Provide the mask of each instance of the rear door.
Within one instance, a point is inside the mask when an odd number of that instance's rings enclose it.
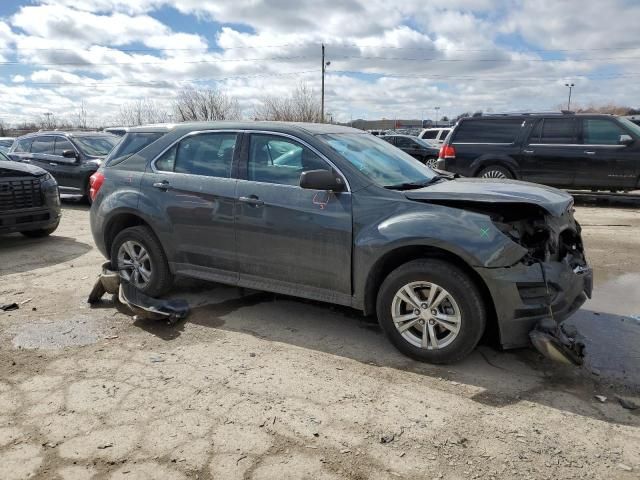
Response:
[[[330,163],[304,143],[287,135],[274,133],[251,133],[246,144],[237,192],[238,203],[236,224],[240,279],[242,285],[343,303],[351,296],[351,252],[352,238],[351,193],[337,193],[299,188],[300,175],[303,171],[319,169],[332,170]]]
[[[62,178],[57,170],[54,160],[55,137],[52,135],[43,135],[34,137],[31,147],[30,163],[46,170],[52,174],[60,186],[63,185]]]
[[[411,139],[407,137],[398,136],[396,139],[396,146],[405,152],[417,159],[421,159],[424,153],[420,149],[418,144]]]
[[[237,277],[236,242],[234,228],[234,206],[237,180],[231,176],[236,148],[242,133],[235,131],[206,131],[189,134],[173,145],[157,158],[143,177],[141,187],[147,198],[164,218],[165,227],[157,231],[163,244],[173,254],[169,260],[176,271],[224,283],[236,283]]]
[[[521,175],[523,180],[549,185],[568,188],[573,186],[576,174],[581,165],[583,146],[578,143],[578,120],[573,116],[560,116],[556,118],[542,118],[535,124],[528,139],[524,144],[521,154]]]
[[[589,188],[598,187],[610,189],[621,188],[634,188],[636,181],[636,174],[640,160],[640,152],[635,144],[629,146],[620,144],[620,136],[630,134],[612,118],[582,118],[583,163],[577,172],[575,183],[576,187]]]

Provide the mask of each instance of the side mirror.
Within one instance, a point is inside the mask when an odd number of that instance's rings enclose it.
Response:
[[[617,142],[621,145],[629,146],[630,145],[634,142],[634,140],[630,135],[626,134],[622,134],[619,138],[619,142]]]
[[[64,158],[77,159],[78,157],[77,152],[76,154],[75,150],[65,150],[61,153]]]
[[[340,192],[344,191],[346,187],[342,178],[335,174],[335,172],[327,170],[311,170],[302,172],[299,183],[301,188],[308,189]]]

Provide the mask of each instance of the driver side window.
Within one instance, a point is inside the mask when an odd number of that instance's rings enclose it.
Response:
[[[301,173],[305,171],[322,169],[331,170],[326,162],[308,148],[291,139],[275,135],[259,134],[251,134],[248,167],[248,180],[267,183],[298,186]]]

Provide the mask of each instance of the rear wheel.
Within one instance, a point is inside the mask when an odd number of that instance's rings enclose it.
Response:
[[[448,262],[434,259],[422,259],[409,262],[394,270],[384,281],[379,291],[377,302],[377,313],[380,324],[390,340],[401,352],[415,359],[432,363],[448,363],[458,361],[470,354],[476,346],[484,332],[486,321],[486,307],[478,289],[469,276],[456,266]]]
[[[428,157],[424,159],[424,164],[429,167],[431,168],[435,168],[436,166],[437,158],[433,157]]]
[[[111,250],[111,259],[112,267],[119,272],[122,278],[132,284],[139,290],[150,296],[159,296],[167,292],[171,287],[173,280],[163,248],[153,232],[147,226],[134,226],[121,231],[114,239]]]
[[[482,178],[503,179],[513,179],[514,177],[512,173],[506,168],[502,166],[498,165],[493,165],[486,167],[479,172],[477,176]]]

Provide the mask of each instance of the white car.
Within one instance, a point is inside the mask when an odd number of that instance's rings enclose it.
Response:
[[[425,129],[419,134],[419,138],[435,143],[442,144],[449,133],[452,129],[450,126],[445,128],[429,128]]]
[[[7,153],[13,144],[14,140],[15,140],[14,137],[0,137],[0,151],[3,153]]]

